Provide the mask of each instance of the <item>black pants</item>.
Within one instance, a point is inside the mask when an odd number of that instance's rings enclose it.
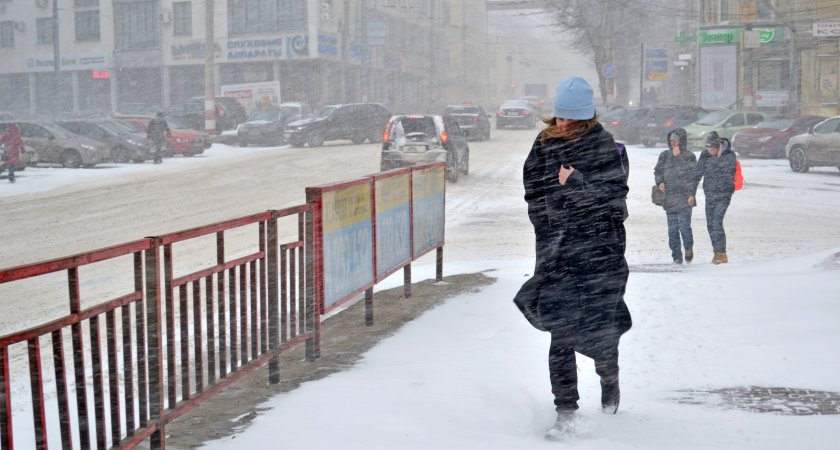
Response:
[[[164,142],[160,140],[153,140],[153,162],[158,163],[162,162],[162,157],[161,153],[164,145]]]
[[[550,378],[556,411],[566,411],[577,410],[579,397],[577,386],[577,370],[575,348],[568,345],[568,338],[565,333],[561,335],[553,333],[549,354],[549,366]],[[618,343],[617,338],[614,344],[610,342],[604,342],[595,349],[583,351],[586,356],[592,357],[595,363],[596,372],[601,378],[602,385],[618,383],[619,366],[618,361]]]

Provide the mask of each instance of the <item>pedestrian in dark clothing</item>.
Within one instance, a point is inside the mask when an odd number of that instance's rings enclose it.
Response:
[[[687,132],[681,128],[677,128],[668,133],[667,139],[669,148],[660,154],[654,170],[655,183],[663,194],[664,198],[662,206],[666,213],[670,249],[672,253],[673,262],[677,264],[683,264],[683,256],[682,247],[685,247],[685,262],[690,263],[693,259],[693,235],[691,225],[692,207],[687,200],[692,193],[692,176],[697,160],[694,154],[687,149]]]
[[[10,183],[16,183],[15,174],[17,167],[20,163],[20,157],[21,153],[24,149],[24,144],[20,136],[17,124],[13,123],[7,126],[7,130],[0,138],[0,146],[4,146],[4,163],[9,173],[8,178]]]
[[[171,138],[171,131],[164,117],[162,112],[157,112],[154,118],[149,121],[147,128],[147,138],[153,142],[154,146],[153,160],[154,164],[158,164],[162,163],[161,151],[166,142],[166,138]]]
[[[726,251],[726,237],[723,225],[724,216],[730,204],[734,189],[734,177],[736,169],[736,157],[725,139],[721,139],[716,132],[712,131],[707,138],[705,148],[701,154],[692,175],[690,195],[688,201],[692,206],[696,205],[695,195],[700,179],[703,178],[703,190],[705,194],[706,202],[705,208],[708,231],[711,239],[714,255],[712,264],[728,263],[728,257]]]
[[[596,373],[601,377],[603,411],[614,415],[619,404],[618,347],[620,336],[631,327],[631,319],[623,298],[629,271],[624,255],[626,237],[623,222],[626,217],[626,196],[628,191],[625,158],[617,152],[616,143],[596,120],[592,90],[583,78],[572,77],[560,82],[555,96],[553,117],[545,120],[548,127],[541,132],[535,141],[524,165],[523,178],[530,219],[536,234],[536,266],[534,275],[520,290],[514,301],[537,329],[550,332],[549,369],[557,421],[549,433],[568,431],[578,405],[576,351],[595,360]]]

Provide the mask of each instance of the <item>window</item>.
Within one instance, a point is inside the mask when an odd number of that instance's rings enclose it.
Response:
[[[307,10],[306,3],[298,0],[228,0],[229,22],[230,35],[276,31],[297,31],[306,29]]]
[[[724,125],[727,126],[737,127],[738,126],[744,126],[745,122],[744,115],[740,113],[736,114],[733,114],[727,121]]]
[[[776,20],[775,15],[771,9],[767,5],[769,2],[774,8],[776,5],[776,0],[763,1],[765,0],[756,0],[757,12],[757,20],[764,22],[775,22]]]
[[[76,41],[100,41],[100,29],[99,10],[91,10],[89,11],[79,11],[75,13],[75,31]]]
[[[719,0],[718,5],[718,10],[719,22],[729,22],[729,0]]]
[[[765,119],[762,115],[754,113],[747,113],[747,125],[751,126],[756,125],[760,123]]]
[[[784,90],[788,90],[790,85],[789,81],[790,77],[790,72],[787,60],[779,59],[781,60],[761,60],[758,64],[758,90],[774,90],[779,91]]]
[[[114,3],[115,30],[116,46],[117,50],[132,50],[157,48],[159,44],[158,0],[138,0],[136,1]]]
[[[837,126],[840,125],[840,119],[832,119],[821,123],[814,128],[814,134],[826,134],[835,132]]]
[[[99,5],[99,0],[74,0],[74,6],[78,7],[97,6]]]
[[[177,36],[192,36],[192,21],[191,2],[185,1],[183,2],[177,2],[173,3],[173,33]]]
[[[38,18],[36,22],[37,44],[53,44],[53,20],[51,16],[47,18]]]
[[[818,64],[818,78],[817,93],[820,103],[825,104],[837,104],[838,100],[838,81],[840,81],[838,77],[838,67],[840,63],[837,56],[818,56],[817,62]]]
[[[14,21],[4,21],[0,23],[0,47],[14,47],[15,43],[14,34]]]

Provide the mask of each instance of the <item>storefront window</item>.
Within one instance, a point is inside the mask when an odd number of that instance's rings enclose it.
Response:
[[[790,89],[790,72],[787,60],[761,60],[758,64],[758,90],[765,91],[781,91]]]
[[[825,104],[838,104],[838,65],[840,65],[840,59],[836,56],[818,57],[818,80],[817,93],[820,103]]]

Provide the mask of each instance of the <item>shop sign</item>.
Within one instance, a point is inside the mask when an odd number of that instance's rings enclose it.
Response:
[[[318,34],[318,53],[323,54],[337,56],[338,54],[338,38],[334,36],[325,34]]]
[[[104,69],[109,67],[109,61],[107,53],[100,53],[96,54],[67,54],[61,56],[61,61],[60,70],[67,71]],[[36,57],[31,57],[25,58],[26,72],[46,72],[54,70],[54,57]]]
[[[725,29],[705,30],[699,31],[699,43],[702,45],[731,44],[735,44],[740,42],[740,36],[741,30],[736,28],[737,29]]]
[[[760,90],[756,92],[755,99],[755,105],[759,107],[773,107],[790,106],[790,98],[789,91],[783,90],[779,91],[773,90]]]
[[[670,56],[670,52],[664,48],[646,48],[644,51],[644,58],[666,58]]]
[[[817,37],[840,37],[840,22],[824,22],[818,23],[814,22],[812,26],[812,36]]]
[[[282,38],[278,37],[274,38],[250,39],[244,39],[228,40],[226,48],[228,60],[235,61],[261,59],[279,59],[283,57],[283,53]]]
[[[184,44],[175,44],[170,46],[170,51],[173,61],[184,61],[203,60],[205,57],[205,43],[201,41],[197,41]],[[220,57],[222,53],[221,46],[217,42],[214,43],[215,49],[215,56]]]
[[[765,44],[779,42],[783,42],[786,37],[786,33],[785,28],[755,28],[752,30],[760,32],[759,38],[760,44]]]
[[[668,79],[668,60],[655,60],[653,61],[645,61],[645,78],[650,81],[663,81]]]

